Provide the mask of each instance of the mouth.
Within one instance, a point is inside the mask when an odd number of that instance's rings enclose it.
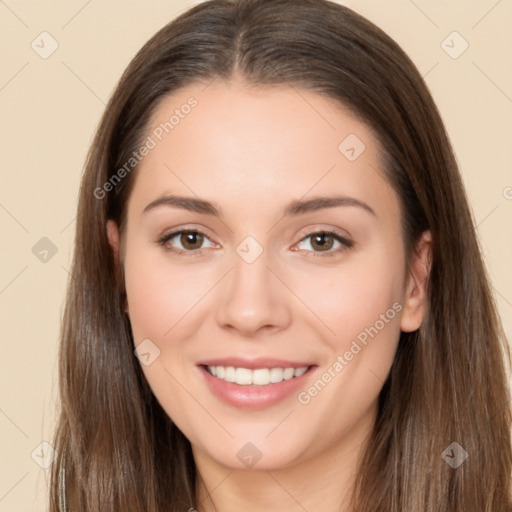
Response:
[[[209,391],[223,402],[235,407],[253,410],[263,409],[279,403],[307,386],[307,381],[315,374],[316,364],[301,363],[263,359],[250,361],[229,359],[204,362],[197,365]]]
[[[279,367],[251,369],[242,367],[205,365],[206,370],[214,377],[229,383],[235,383],[241,386],[247,386],[251,385],[258,386],[264,386],[272,384],[277,384],[283,381],[297,378],[301,376],[309,370],[312,366],[305,366],[296,368],[290,367]]]

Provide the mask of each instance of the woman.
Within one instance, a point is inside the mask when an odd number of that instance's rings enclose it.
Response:
[[[397,44],[371,23],[345,7],[323,0],[212,0],[190,10],[156,34],[130,63],[107,107],[91,148],[81,188],[74,260],[62,331],[60,368],[61,414],[54,441],[59,455],[53,467],[50,510],[175,511],[250,510],[437,511],[509,511],[511,463],[509,398],[504,360],[509,361],[508,349],[491,295],[462,183],[442,121],[419,73]]]

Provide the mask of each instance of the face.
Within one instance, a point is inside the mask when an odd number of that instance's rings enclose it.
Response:
[[[166,98],[155,112],[147,133],[147,154],[141,159],[127,207],[127,221],[120,258],[125,273],[128,315],[145,376],[161,406],[191,442],[195,456],[231,468],[251,467],[255,459],[259,469],[286,468],[337,447],[354,448],[375,421],[378,394],[392,364],[401,330],[416,330],[423,316],[421,278],[406,268],[399,198],[383,176],[379,145],[369,128],[333,101],[311,92],[284,87],[253,89],[239,81],[228,84],[217,81],[205,89],[204,85],[191,86]],[[115,250],[120,238],[115,223],[108,222],[108,237]]]

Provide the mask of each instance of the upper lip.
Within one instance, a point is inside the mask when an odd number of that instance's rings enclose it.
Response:
[[[246,359],[235,357],[230,357],[228,358],[220,358],[205,360],[198,363],[198,365],[211,366],[221,366],[226,367],[231,366],[237,368],[246,368],[251,370],[261,368],[299,368],[313,366],[313,363],[307,362],[299,362],[288,360],[263,357],[252,359]]]

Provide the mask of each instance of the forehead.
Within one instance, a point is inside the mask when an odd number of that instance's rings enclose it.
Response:
[[[235,198],[243,196],[245,204],[262,204],[302,197],[307,194],[324,194],[335,191],[374,201],[384,196],[393,201],[392,192],[382,174],[381,149],[371,129],[333,99],[313,92],[288,86],[252,87],[240,82],[228,83],[217,80],[210,84],[194,84],[165,97],[155,110],[146,131],[146,140],[152,147],[139,164],[133,193],[135,201],[148,201],[163,193],[185,193],[210,199],[213,194],[220,204],[236,204]]]

